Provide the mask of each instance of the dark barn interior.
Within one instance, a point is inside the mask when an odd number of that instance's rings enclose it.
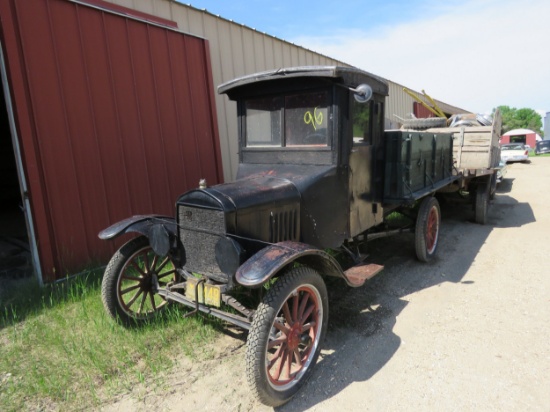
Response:
[[[24,215],[14,151],[4,96],[1,92],[0,105],[0,277],[18,278],[32,275],[32,270],[27,231]]]

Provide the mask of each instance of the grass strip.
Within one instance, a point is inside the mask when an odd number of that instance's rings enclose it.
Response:
[[[145,381],[159,381],[154,378],[173,366],[176,357],[182,354],[193,357],[204,353],[203,348],[214,339],[220,324],[200,317],[182,318],[185,309],[171,304],[159,317],[142,327],[126,329],[113,322],[106,314],[101,303],[100,289],[101,275],[91,272],[85,275],[54,285],[38,288],[32,281],[18,286],[9,297],[0,300],[0,345],[2,349],[0,360],[0,411],[34,410],[66,410],[85,409],[100,405],[111,396],[131,391],[133,387]]]

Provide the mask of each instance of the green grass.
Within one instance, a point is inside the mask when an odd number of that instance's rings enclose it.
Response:
[[[214,340],[219,323],[204,320],[202,316],[186,318],[181,317],[185,310],[176,305],[171,305],[159,317],[142,327],[130,329],[123,328],[110,319],[102,307],[100,288],[100,275],[91,273],[72,280],[40,289],[31,282],[19,286],[9,297],[0,301],[0,345],[2,352],[0,359],[0,411],[34,410],[71,410],[97,407],[114,395],[129,392],[132,388],[145,382],[162,384],[162,372],[171,369],[177,356],[208,356],[205,348]]]

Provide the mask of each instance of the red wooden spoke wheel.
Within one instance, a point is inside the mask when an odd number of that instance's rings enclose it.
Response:
[[[320,351],[320,344],[326,331],[328,316],[328,299],[325,285],[321,277],[312,269],[305,267],[299,267],[291,270],[280,278],[270,289],[256,312],[247,343],[247,377],[251,388],[262,403],[272,406],[278,406],[289,400],[305,382],[312,370]]]
[[[323,314],[320,310],[319,295],[317,291],[308,286],[304,286],[295,290],[284,304],[273,324],[272,336],[268,344],[266,357],[267,363],[267,372],[270,383],[275,387],[284,387],[288,385],[292,385],[307,368],[311,361],[311,351],[318,342],[320,329],[319,318]]]
[[[416,222],[415,235],[415,245],[417,257],[420,261],[427,262],[431,260],[435,256],[437,249],[441,219],[441,216],[439,204],[436,198],[432,197],[426,197],[421,201]]]
[[[431,254],[434,252],[437,244],[439,227],[439,212],[436,207],[432,207],[429,211],[427,220],[426,225],[426,248],[428,253]]]

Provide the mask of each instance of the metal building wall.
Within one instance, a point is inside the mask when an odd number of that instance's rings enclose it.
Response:
[[[202,177],[214,184],[223,180],[207,40],[66,0],[2,0],[0,4],[1,36],[18,134],[36,229],[44,280],[53,280],[87,264],[103,261],[114,252],[114,245],[97,239],[98,231],[123,218],[136,214],[157,213],[172,216],[174,201],[179,194],[195,186]]]
[[[406,118],[413,110],[413,105],[414,99],[409,95],[403,92],[403,86],[389,81],[389,96],[386,100],[386,110],[385,114],[386,118],[386,129],[391,129],[398,128],[401,124],[398,118]]]
[[[172,0],[106,0],[113,3],[175,21],[178,25],[179,29],[208,39],[210,45],[212,66],[213,80],[216,87],[222,83],[245,74],[282,67],[306,65],[333,65],[350,66],[345,63],[320,54],[212,14]],[[217,95],[216,101],[224,174],[224,180],[229,181],[234,179],[238,165],[236,105],[225,97]],[[394,128],[400,125],[395,115],[403,118],[412,113],[414,100],[402,90],[403,86],[390,81],[390,94],[386,104],[386,128]],[[465,111],[435,100],[449,113],[463,112]],[[368,67],[360,68],[369,72]]]
[[[210,45],[213,82],[216,87],[222,83],[245,74],[282,67],[306,65],[344,65],[346,64],[295,45],[211,14],[171,0],[107,0],[113,3],[175,21],[179,29],[208,39]],[[235,177],[238,165],[237,112],[235,103],[228,100],[226,96],[215,95],[225,181],[232,181]]]

